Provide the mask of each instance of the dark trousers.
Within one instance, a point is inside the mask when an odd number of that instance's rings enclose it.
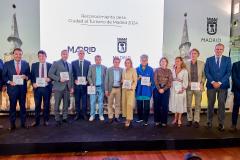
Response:
[[[239,112],[240,100],[240,91],[236,91],[235,93],[234,91],[234,101],[232,113],[232,125],[236,126],[237,124],[238,116]]]
[[[137,111],[139,120],[144,120],[144,122],[148,122],[148,120],[150,109],[150,100],[137,100]]]
[[[81,86],[75,86],[74,92],[75,100],[75,105],[76,111],[78,116],[82,116],[87,115],[87,86],[83,86],[79,85]],[[82,108],[80,108],[80,102],[82,102],[81,104]]]
[[[40,122],[41,106],[43,101],[43,113],[44,121],[48,121],[49,119],[50,105],[51,89],[52,88],[46,87],[39,87],[35,89],[34,92],[35,109],[35,120],[38,125]]]
[[[161,94],[157,89],[156,87],[153,92],[154,108],[154,121],[157,123],[162,123],[167,124],[168,118],[169,102],[170,91],[169,89],[165,91],[165,92]]]
[[[9,98],[10,102],[10,106],[9,115],[11,125],[15,125],[16,117],[16,109],[17,101],[19,101],[20,110],[21,126],[24,126],[26,121],[26,109],[25,105],[26,99],[26,92],[23,92],[20,86],[15,86],[15,90],[10,93],[8,93]]]
[[[227,91],[228,93],[227,89],[209,89],[207,90],[208,104],[208,113],[207,115],[208,119],[208,123],[212,123],[214,111],[214,105],[216,100],[216,96],[217,96],[218,104],[218,116],[219,124],[220,124],[224,125],[225,113],[225,104],[227,96]]]

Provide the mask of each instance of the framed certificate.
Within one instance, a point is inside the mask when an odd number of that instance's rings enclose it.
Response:
[[[200,89],[200,83],[198,82],[191,82],[191,90],[195,90],[199,91]]]
[[[143,77],[145,76],[141,77],[141,85],[150,86],[150,77]]]
[[[81,76],[79,77],[78,78],[78,85],[86,85],[87,84],[86,77],[82,76]]]
[[[13,82],[17,85],[23,85],[23,80],[22,75],[13,75]]]
[[[87,93],[90,95],[96,94],[96,87],[94,86],[88,86],[87,89]]]
[[[47,84],[45,78],[41,78],[37,77],[36,79],[36,83],[38,87],[45,87]]]
[[[132,85],[131,86],[132,82],[131,80],[123,80],[123,83],[122,88],[127,89],[131,89]]]
[[[69,73],[67,72],[60,72],[60,78],[63,80],[68,81],[69,79]]]
[[[178,92],[182,91],[182,87],[183,89],[182,84],[183,83],[176,81],[174,81],[173,84],[174,89],[177,94]]]

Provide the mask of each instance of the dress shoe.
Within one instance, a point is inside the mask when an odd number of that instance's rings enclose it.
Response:
[[[50,125],[49,124],[49,122],[48,121],[44,121],[43,125],[46,126]]]
[[[61,121],[56,121],[56,125],[57,127],[61,126],[62,122],[61,124]]]
[[[121,122],[120,118],[115,118],[115,122],[120,123]]]
[[[206,126],[207,129],[211,129],[212,127],[212,123],[208,122]]]
[[[68,120],[67,119],[63,119],[62,122],[64,123],[68,123]]]
[[[21,126],[22,129],[28,129],[29,127],[27,125],[23,124]]]
[[[220,132],[224,131],[224,126],[221,124],[219,124],[218,129]]]
[[[81,119],[82,118],[78,115],[76,115],[74,119],[76,121]]]
[[[187,127],[191,127],[192,125],[192,121],[188,121],[187,123]]]
[[[31,125],[31,127],[36,127],[40,125],[39,123],[33,122]]]
[[[193,127],[198,128],[200,127],[198,126],[200,126],[198,122],[194,122],[193,125]]]
[[[9,127],[9,131],[14,131],[16,129],[16,125],[14,124],[13,124]]]
[[[230,129],[230,132],[237,132],[237,128],[236,125],[232,125]]]

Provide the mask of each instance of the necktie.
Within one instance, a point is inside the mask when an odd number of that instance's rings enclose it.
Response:
[[[80,75],[83,76],[83,70],[82,61],[80,61]]]
[[[67,70],[69,73],[69,70],[67,62],[64,62],[64,66]]]
[[[221,58],[217,57],[217,64],[220,69],[220,59]]]
[[[44,64],[42,64],[41,69],[41,78],[44,78]]]
[[[19,62],[17,62],[16,65],[16,72],[18,76],[20,73],[20,69]]]

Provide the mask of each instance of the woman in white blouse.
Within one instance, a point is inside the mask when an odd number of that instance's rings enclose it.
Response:
[[[172,123],[175,124],[177,124],[179,128],[182,124],[182,113],[184,113],[187,111],[186,96],[186,89],[188,86],[188,73],[186,69],[186,66],[183,61],[182,57],[176,57],[175,59],[175,63],[174,67],[172,71],[173,77],[173,84],[171,88],[170,99],[169,105],[169,109],[172,113],[176,114]]]

